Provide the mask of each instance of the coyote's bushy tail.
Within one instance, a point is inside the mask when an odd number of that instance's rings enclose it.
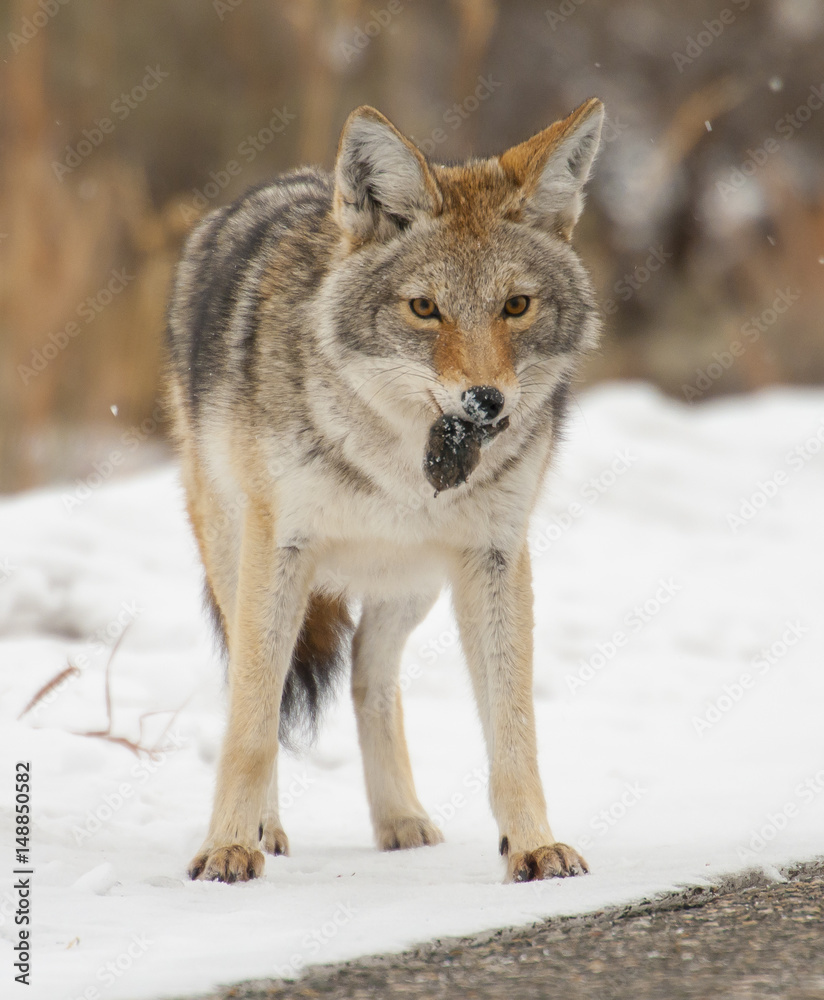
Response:
[[[288,750],[295,751],[316,738],[321,712],[331,698],[338,680],[350,662],[352,632],[354,627],[347,603],[343,599],[315,591],[311,595],[286,678],[281,701],[278,740]],[[207,581],[204,594],[217,639],[225,656],[228,651],[225,619]]]
[[[332,696],[338,679],[344,672],[350,660],[353,623],[347,604],[343,598],[312,592],[285,683],[281,703],[279,727],[279,742],[292,751],[305,741],[310,742],[316,737],[320,713]]]

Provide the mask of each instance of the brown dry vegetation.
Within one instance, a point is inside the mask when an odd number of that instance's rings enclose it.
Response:
[[[588,378],[645,377],[682,400],[701,372],[716,364],[703,397],[782,382],[817,385],[824,377],[824,111],[815,107],[815,88],[824,87],[824,8],[808,0],[701,0],[685,5],[672,0],[450,0],[214,0],[142,0],[141,4],[65,3],[16,0],[0,5],[0,351],[0,490],[84,475],[119,451],[132,464],[150,459],[163,434],[156,431],[165,301],[170,272],[184,234],[199,214],[280,169],[307,161],[331,164],[341,122],[357,103],[374,103],[441,161],[500,151],[595,94],[605,99],[612,122],[577,242],[593,271],[607,314],[606,343]],[[726,367],[716,361],[782,290],[798,297]],[[112,109],[120,94],[135,92],[152,66],[162,77],[122,118]],[[113,126],[77,165],[65,170],[73,150],[108,117]],[[276,108],[286,124],[270,137],[264,132]],[[647,272],[646,259],[657,248],[664,264]],[[778,127],[803,107],[797,127]],[[261,133],[258,150],[247,139]]]

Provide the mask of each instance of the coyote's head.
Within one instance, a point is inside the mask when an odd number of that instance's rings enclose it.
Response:
[[[324,287],[324,340],[357,396],[396,423],[454,417],[491,429],[508,417],[513,427],[551,414],[556,388],[565,384],[583,352],[595,345],[598,327],[591,284],[569,241],[583,205],[583,189],[598,148],[603,117],[602,102],[592,98],[567,117],[498,156],[449,167],[430,163],[419,149],[375,109],[363,106],[351,114],[342,131],[335,170],[334,218],[342,233],[338,260]]]

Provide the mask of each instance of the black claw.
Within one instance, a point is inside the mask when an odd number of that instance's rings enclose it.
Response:
[[[540,875],[538,863],[533,855],[527,855],[524,861],[524,867],[519,869],[515,876],[515,881],[522,882],[535,880]]]

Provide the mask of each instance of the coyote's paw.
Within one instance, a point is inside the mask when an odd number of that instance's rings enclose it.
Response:
[[[540,880],[556,877],[564,877],[584,874],[589,871],[589,867],[581,855],[570,847],[562,843],[557,842],[550,846],[539,847],[531,851],[519,852],[509,856],[507,870],[507,880],[517,882]]]
[[[188,870],[189,878],[194,879],[216,881],[228,883],[251,880],[262,874],[265,862],[263,854],[258,850],[252,850],[237,844],[215,848],[197,855],[193,860]]]
[[[400,850],[435,845],[443,842],[443,833],[429,820],[416,817],[402,817],[393,820],[382,822],[379,826],[377,832],[378,847],[382,850]]]
[[[271,821],[267,821],[262,825],[261,830],[260,847],[267,853],[274,855],[289,855],[289,844],[287,836],[281,827]]]

